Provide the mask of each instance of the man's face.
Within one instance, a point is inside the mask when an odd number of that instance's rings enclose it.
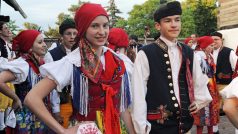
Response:
[[[180,15],[172,15],[174,16],[169,16],[161,19],[160,22],[156,22],[155,26],[157,30],[160,30],[161,35],[167,39],[171,41],[175,41],[178,36],[179,36],[181,29],[181,19]]]
[[[0,31],[0,36],[7,38],[10,36],[11,36],[11,32],[7,25],[5,24],[3,24],[3,26],[1,30]]]
[[[197,41],[197,38],[195,34],[192,34],[191,36],[193,44],[194,43],[198,42]]]
[[[221,38],[218,36],[212,36],[212,37],[214,41],[214,49],[216,50],[222,46],[222,38]]]
[[[75,43],[75,39],[77,35],[77,33],[78,33],[76,28],[70,28],[66,29],[63,33],[62,38],[62,43],[66,48],[71,49],[72,47]]]
[[[130,39],[129,41],[129,45],[137,45],[137,43],[135,39]]]

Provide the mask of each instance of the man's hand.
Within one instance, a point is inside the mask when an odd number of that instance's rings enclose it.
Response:
[[[198,108],[196,104],[193,102],[189,107],[190,114],[194,114],[198,112]]]

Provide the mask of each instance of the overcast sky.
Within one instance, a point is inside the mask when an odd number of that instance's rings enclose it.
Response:
[[[55,22],[57,21],[57,17],[61,12],[68,13],[69,13],[67,9],[73,4],[77,4],[79,0],[16,0],[26,14],[27,15],[27,19],[25,19],[21,16],[19,12],[17,12],[3,1],[2,0],[1,11],[1,15],[9,15],[11,20],[16,20],[16,24],[20,27],[23,28],[23,23],[26,22],[34,23],[40,26],[45,30],[47,30],[48,26],[55,27]],[[145,2],[147,0],[115,0],[117,6],[120,11],[123,12],[120,16],[125,17],[123,18],[128,18],[128,14],[127,13],[132,10],[133,6],[136,4],[141,4]],[[96,3],[102,4],[104,6],[109,6],[108,1],[110,0],[80,0],[83,1],[90,1]]]

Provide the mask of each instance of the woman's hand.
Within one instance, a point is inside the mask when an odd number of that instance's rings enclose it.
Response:
[[[22,108],[22,104],[21,100],[17,97],[17,99],[14,99],[12,104],[12,108],[15,110],[17,110],[19,107],[21,109]]]
[[[75,125],[77,126],[74,126],[64,130],[64,132],[60,134],[77,134],[77,132],[79,125]]]
[[[53,113],[53,117],[57,120],[56,121],[62,125],[63,123],[63,118],[61,117],[59,112],[57,113]]]

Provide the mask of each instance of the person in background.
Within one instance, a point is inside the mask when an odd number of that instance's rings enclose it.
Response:
[[[203,75],[197,56],[190,47],[177,41],[177,38],[181,30],[181,17],[182,11],[180,3],[177,0],[166,4],[162,5],[155,11],[154,15],[155,27],[161,34],[159,38],[153,43],[143,47],[138,53],[134,65],[134,69],[132,77],[132,96],[133,100],[132,109],[132,118],[136,133],[145,134],[145,133],[158,134],[169,134],[186,133],[191,129],[194,121],[192,114],[194,114],[209,103],[212,99],[207,88],[208,78],[204,73]]]
[[[215,74],[216,66],[212,57],[211,51],[212,52],[213,51],[213,47],[214,41],[211,36],[203,36],[198,39],[198,44],[201,49],[201,51],[197,51],[196,53],[200,56],[199,59],[201,67],[204,73],[208,76],[209,80],[208,87],[210,94],[212,97],[212,101],[206,106],[198,111],[198,113],[194,115],[194,123],[197,127],[197,134],[202,134],[203,132],[203,127],[206,126],[207,126],[208,134],[213,134],[213,126],[217,125],[219,122],[219,115],[220,105],[219,98],[220,96],[216,86]]]
[[[128,74],[130,77],[128,78],[131,78],[133,68],[133,64],[131,60],[127,57],[127,52],[129,44],[129,39],[127,33],[123,29],[119,28],[111,28],[109,33],[108,40],[108,47],[115,51],[115,52],[121,56],[124,62],[127,69]],[[124,114],[122,118],[128,120],[127,122],[131,122],[129,124],[133,125],[132,122],[131,116],[127,116],[130,114],[129,111],[125,111],[129,113],[128,114]],[[127,131],[125,127],[122,127],[122,133],[128,133],[125,131]],[[131,129],[129,133],[135,133],[134,129]],[[132,126],[130,126],[130,128],[135,128]],[[130,80],[128,81],[130,82]],[[128,84],[130,85],[132,84]]]
[[[9,82],[13,82],[15,85],[16,94],[21,99],[17,101],[14,96],[13,100],[13,109],[16,105],[21,107],[21,102],[23,102],[26,95],[35,84],[42,78],[39,71],[39,66],[44,64],[43,58],[46,53],[47,48],[42,34],[36,30],[24,30],[17,35],[13,40],[13,47],[12,45],[13,50],[18,52],[18,58],[12,61],[10,61],[0,66],[0,70],[4,70],[0,74],[0,89],[5,90],[9,93],[11,91],[6,83]],[[44,124],[37,118],[35,116],[24,104],[22,108],[15,111],[16,117],[16,126],[13,133],[22,134],[30,133],[33,134],[38,134],[47,133],[47,129]]]
[[[16,55],[15,54],[12,50],[12,46],[11,42],[13,37],[13,35],[10,29],[8,28],[7,23],[3,22],[0,22],[0,57],[7,58],[5,59],[9,60],[9,61],[14,59]],[[9,115],[9,111],[11,111],[11,108],[12,100],[8,97],[1,93],[0,94],[0,130],[1,133],[5,133],[12,129],[8,128],[10,127],[14,127],[12,125],[8,124],[6,118],[7,118],[6,115]],[[15,91],[14,85],[11,83],[7,83],[11,90]]]
[[[119,116],[125,117],[129,106],[131,104],[131,100],[129,80],[129,76],[124,62],[120,56],[110,49],[104,46],[107,42],[109,31],[109,20],[106,10],[99,4],[89,3],[85,3],[76,11],[75,18],[76,27],[78,31],[77,42],[78,47],[60,60],[43,65],[40,70],[42,75],[47,77],[45,78],[36,85],[27,96],[24,103],[43,121],[54,131],[59,134],[75,134],[77,131],[82,133],[86,132],[91,133],[97,133],[99,130],[107,134],[120,134],[121,130]],[[45,106],[42,99],[50,93],[53,89],[57,87],[58,92],[61,92],[63,87],[68,85],[71,85],[71,89],[72,101],[74,112],[73,118],[81,123],[73,127],[66,129],[63,127],[54,119]],[[130,128],[129,122],[124,120],[125,123],[129,132],[135,128]]]
[[[70,53],[72,48],[75,43],[75,39],[77,35],[77,30],[75,26],[75,23],[73,19],[68,18],[63,21],[59,27],[59,32],[61,36],[60,38],[61,40],[61,44],[56,47],[48,52],[45,57],[45,60],[47,63],[60,60],[62,58]],[[55,90],[52,91],[50,96],[52,104],[52,113],[56,120],[64,126],[64,128],[68,128],[68,127],[70,124],[70,119],[72,115],[73,111],[70,94],[71,87],[69,86],[67,86],[62,89],[62,92],[59,92],[59,93]],[[60,106],[59,104],[60,102]]]
[[[192,44],[191,48],[194,50],[197,50],[197,44],[198,46],[197,41],[198,37],[199,38],[197,34],[191,34]]]
[[[130,35],[129,38],[129,47],[132,48],[135,53],[139,53],[137,52],[144,46],[141,44],[139,44],[138,40],[139,41],[137,36],[135,35]]]
[[[186,38],[184,41],[184,43],[190,47],[191,48],[193,44],[193,42],[192,38],[188,37],[190,38]]]
[[[237,60],[237,57],[234,51],[231,49],[223,45],[223,35],[219,32],[212,32],[211,35],[214,41],[214,45],[213,56],[214,61],[216,65],[216,80],[218,91],[220,91],[231,82],[232,78],[233,71],[234,71]],[[214,125],[214,133],[219,133],[217,124],[215,127]]]
[[[238,111],[238,89],[237,91],[238,83],[238,62],[236,65],[236,68],[233,75],[233,79],[230,84],[225,87],[220,93],[224,99],[223,111],[227,114],[226,115],[230,121],[236,128],[236,132],[237,134],[238,124],[238,115],[237,117]]]

